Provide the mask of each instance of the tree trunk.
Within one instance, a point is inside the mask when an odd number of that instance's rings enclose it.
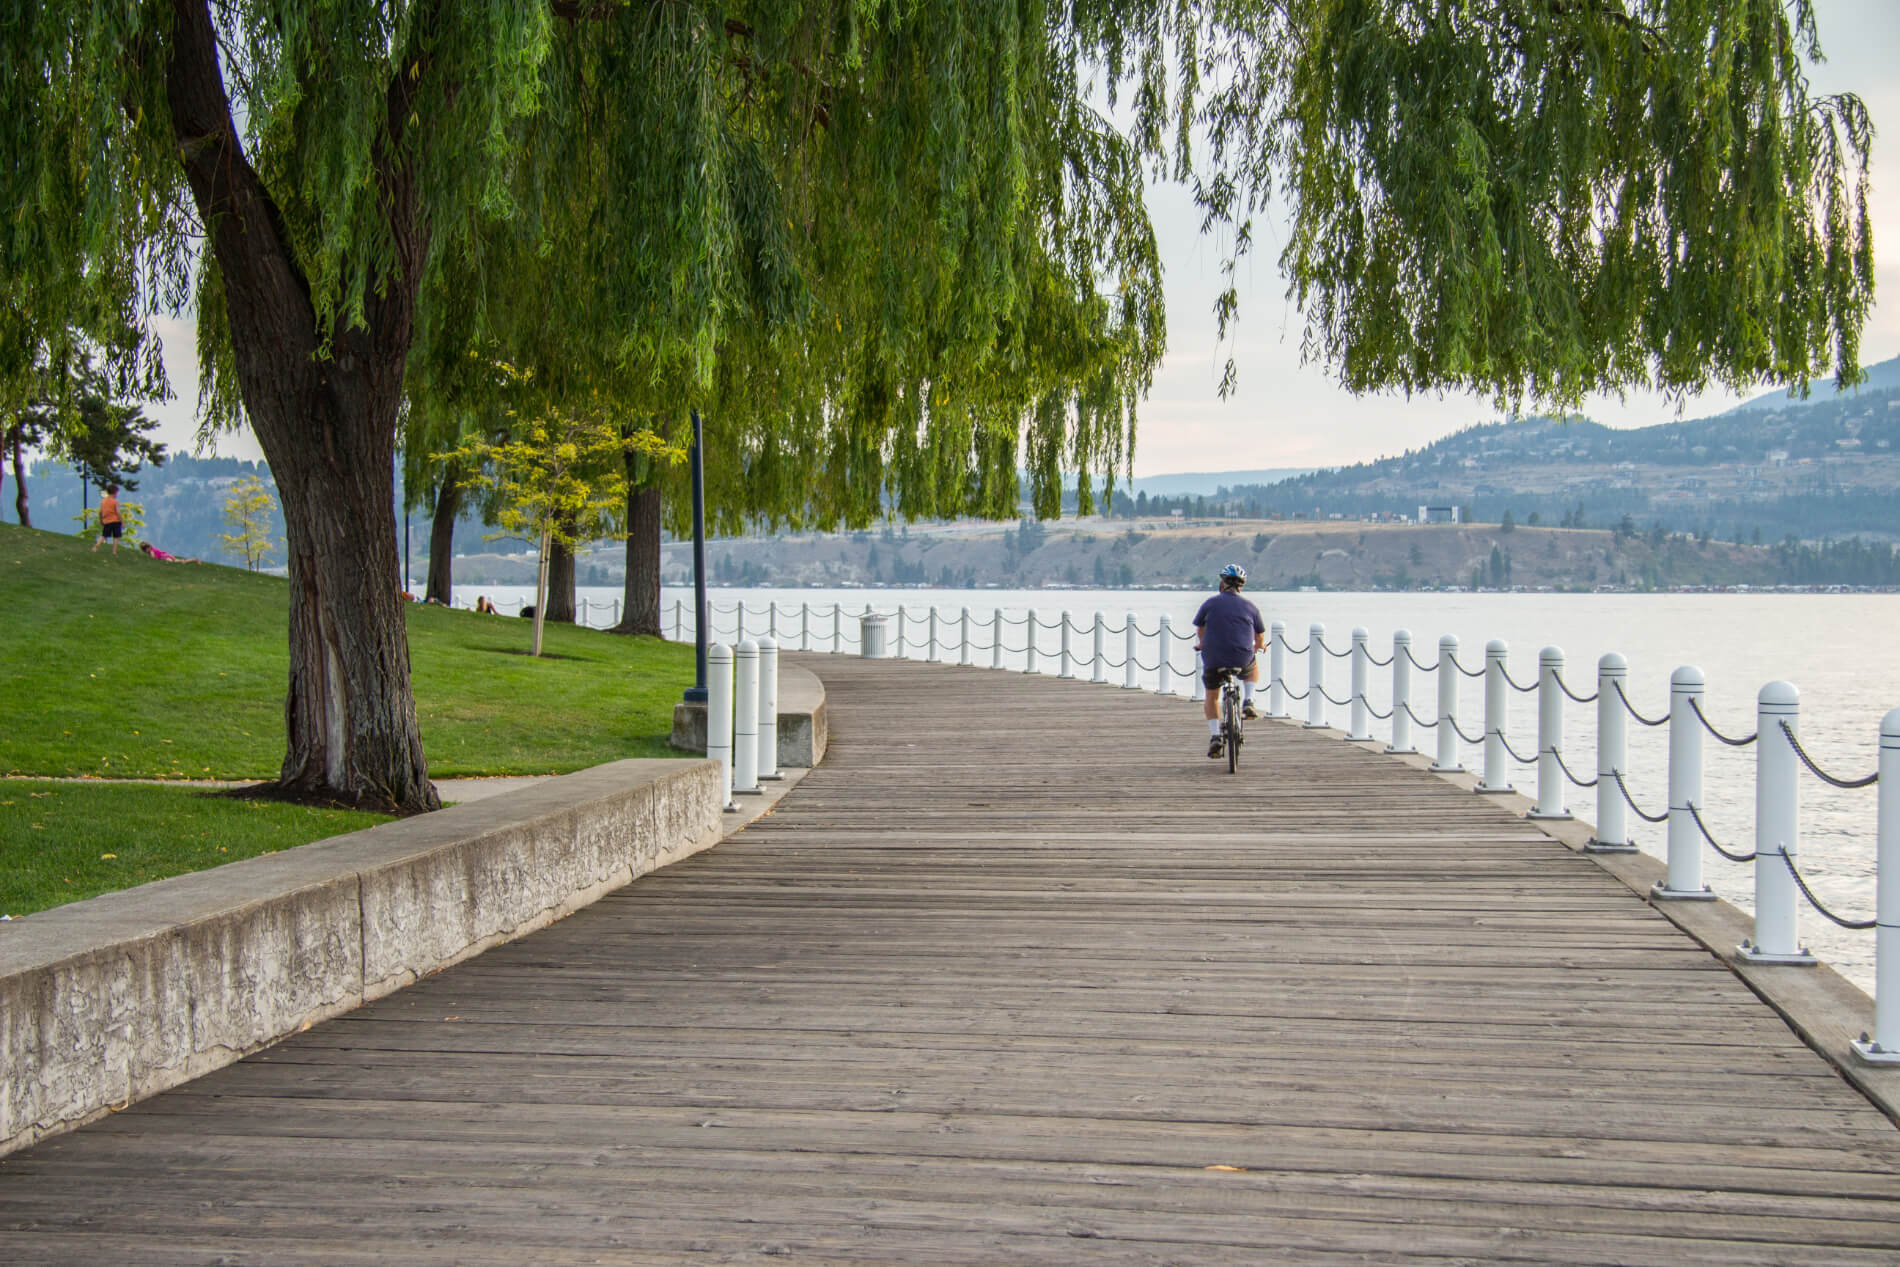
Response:
[[[546,560],[548,579],[544,610],[548,620],[571,624],[575,623],[577,611],[576,594],[576,559],[571,549],[556,539],[547,550]]]
[[[452,606],[452,558],[454,525],[465,499],[465,491],[452,464],[445,468],[434,508],[429,547],[429,564],[425,599]]]
[[[11,465],[16,487],[15,502],[19,522],[22,527],[31,527],[28,504],[29,500],[22,455],[22,441],[17,426],[8,437]]]
[[[534,610],[531,654],[538,658],[542,653],[544,623],[546,619],[550,562],[551,535],[545,530],[541,537],[537,566],[536,604]]]
[[[440,807],[430,784],[412,694],[393,506],[395,428],[428,234],[420,216],[405,138],[422,61],[392,81],[387,97],[386,133],[371,148],[379,209],[389,228],[390,263],[364,298],[360,325],[340,315],[320,318],[279,210],[245,154],[223,83],[217,40],[206,0],[173,0],[165,87],[182,166],[222,276],[234,365],[248,417],[275,478],[285,521],[289,587],[289,680],[285,710],[287,745],[277,790],[288,797],[412,813]],[[415,38],[426,39],[426,14]]]
[[[628,494],[626,561],[622,618],[611,632],[661,637],[661,491],[657,484],[636,488],[630,482]]]

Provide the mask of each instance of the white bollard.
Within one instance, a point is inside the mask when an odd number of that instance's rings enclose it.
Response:
[[[1409,695],[1411,666],[1409,657],[1411,636],[1408,630],[1401,629],[1394,632],[1392,659],[1393,677],[1391,731],[1391,741],[1384,751],[1395,754],[1415,752],[1410,733]]]
[[[1459,680],[1460,674],[1454,662],[1460,643],[1456,636],[1447,634],[1440,637],[1437,666],[1437,695],[1436,758],[1431,770],[1435,772],[1458,772],[1464,769],[1459,754],[1456,724]]]
[[[713,643],[707,651],[707,758],[719,761],[721,773],[721,806],[728,811],[736,808],[733,802],[733,708],[734,694],[733,653],[731,648],[722,643]]]
[[[1285,718],[1289,716],[1285,683],[1286,626],[1284,621],[1276,620],[1271,623],[1269,638],[1269,668],[1268,717]]]
[[[1105,638],[1105,621],[1101,612],[1097,611],[1094,618],[1092,668],[1091,682],[1098,683],[1106,683]]]
[[[810,639],[810,607],[809,600],[801,600],[801,616],[799,650],[805,652],[809,652],[811,648]]]
[[[1783,733],[1782,724],[1798,734],[1799,696],[1795,686],[1782,680],[1765,684],[1758,695],[1755,860],[1755,927],[1753,939],[1744,941],[1737,954],[1743,959],[1758,963],[1813,965],[1817,960],[1799,943],[1798,890],[1787,863],[1798,858],[1799,830],[1799,764],[1789,734]]]
[[[942,663],[939,633],[939,613],[933,602],[929,610],[927,633],[927,663]]]
[[[1852,1045],[1860,1058],[1870,1063],[1900,1064],[1900,708],[1886,713],[1881,724],[1878,776],[1876,911],[1875,1019],[1872,1036],[1864,1034]]]
[[[1024,672],[1030,674],[1037,672],[1037,643],[1038,621],[1035,610],[1031,609],[1026,614],[1025,628],[1026,640],[1026,662]]]
[[[1071,623],[1068,611],[1065,608],[1060,617],[1059,679],[1071,679],[1075,678]]]
[[[758,780],[758,723],[760,684],[758,643],[751,639],[742,639],[735,649],[736,685],[734,699],[733,770],[733,790],[735,794],[757,794],[761,792]]]
[[[961,610],[959,629],[959,665],[968,667],[971,663],[970,616],[969,609],[966,604]]]
[[[1596,834],[1583,847],[1588,852],[1634,852],[1635,846],[1628,837],[1625,798],[1615,776],[1627,769],[1627,716],[1622,692],[1627,678],[1627,661],[1619,653],[1604,654],[1599,660],[1597,714]]]
[[[1308,658],[1309,662],[1308,715],[1304,728],[1323,728],[1325,724],[1325,699],[1323,690],[1324,680],[1325,652],[1323,645],[1324,624],[1315,623],[1309,626]]]
[[[778,614],[776,598],[768,600],[767,625],[766,636],[776,641],[778,634]]]
[[[683,606],[683,599],[676,598],[674,608],[674,641],[684,641]]]
[[[1354,740],[1370,740],[1372,736],[1369,729],[1369,707],[1367,701],[1368,646],[1369,632],[1363,627],[1354,627],[1351,636],[1350,676],[1351,685],[1350,726],[1348,738]]]
[[[992,668],[1000,670],[1003,666],[1004,651],[1003,647],[1004,631],[1004,618],[1003,611],[1000,607],[995,610],[993,621],[993,627]]]
[[[736,622],[735,637],[735,645],[745,642],[745,605],[742,595],[735,603],[735,618]]]
[[[1537,783],[1537,804],[1526,816],[1533,819],[1570,819],[1574,817],[1564,806],[1563,774],[1558,762],[1563,743],[1563,694],[1559,684],[1566,658],[1560,648],[1549,646],[1542,649],[1539,657]]]
[[[778,674],[779,647],[776,639],[769,635],[758,642],[758,657],[757,756],[756,760],[757,776],[760,780],[775,781],[781,778],[777,761]]]
[[[833,609],[832,653],[837,654],[842,653],[842,602],[834,602]]]
[[[896,633],[895,658],[904,659],[906,654],[906,627],[905,620],[906,614],[903,606],[900,602],[896,610]]]
[[[1172,694],[1172,670],[1170,660],[1172,645],[1172,633],[1170,618],[1166,613],[1160,617],[1158,636],[1159,662],[1159,678],[1157,693],[1164,696]]]
[[[1494,639],[1486,644],[1485,693],[1485,728],[1483,752],[1483,777],[1475,790],[1480,793],[1503,793],[1512,791],[1503,737],[1507,721],[1508,696],[1505,675],[1508,646],[1503,640]]]
[[[1667,874],[1665,880],[1652,885],[1651,898],[1666,900],[1713,900],[1716,896],[1702,881],[1702,841],[1690,808],[1702,809],[1702,728],[1693,706],[1703,697],[1704,676],[1695,666],[1681,666],[1672,674],[1669,734],[1667,852]]]
[[[1130,610],[1126,615],[1124,635],[1125,650],[1124,663],[1125,678],[1124,689],[1139,689],[1137,657],[1138,637],[1135,614]]]

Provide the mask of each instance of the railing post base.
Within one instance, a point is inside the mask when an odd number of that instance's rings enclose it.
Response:
[[[1658,881],[1652,885],[1648,895],[1652,901],[1714,901],[1716,897],[1712,890],[1705,886],[1698,890],[1677,890],[1669,888],[1666,882]]]
[[[1575,819],[1574,813],[1568,810],[1552,813],[1545,813],[1534,808],[1525,814],[1526,819],[1544,821],[1570,821]]]
[[[1761,951],[1753,945],[1751,940],[1745,939],[1735,952],[1736,959],[1753,964],[1793,966],[1816,966],[1820,961],[1804,947],[1792,953],[1774,953]]]
[[[1594,854],[1626,854],[1640,852],[1637,845],[1632,841],[1614,842],[1602,842],[1593,837],[1582,846],[1582,852]]]
[[[1869,1064],[1888,1065],[1900,1065],[1900,1051],[1885,1048],[1864,1033],[1859,1039],[1852,1041],[1850,1045],[1859,1059]]]

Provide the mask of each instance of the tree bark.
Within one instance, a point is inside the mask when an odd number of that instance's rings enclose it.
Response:
[[[576,559],[571,549],[557,540],[552,542],[548,552],[548,579],[545,601],[546,620],[575,624],[577,613],[576,590]]]
[[[412,695],[393,508],[395,427],[423,260],[429,247],[403,145],[418,68],[394,77],[387,99],[387,134],[371,152],[379,196],[394,250],[390,271],[366,297],[363,326],[332,317],[325,331],[278,209],[245,155],[222,80],[217,41],[205,0],[175,0],[165,86],[184,171],[222,275],[235,366],[246,411],[276,480],[285,521],[289,580],[289,681],[285,709],[287,748],[276,791],[294,798],[410,812],[439,808],[439,798],[430,784]]]
[[[444,471],[437,495],[430,535],[429,564],[425,599],[452,606],[452,559],[454,526],[465,499],[465,490],[453,465],[448,465]]]
[[[622,618],[610,632],[663,637],[661,623],[661,491],[657,484],[636,488],[630,482],[628,494],[626,560]]]
[[[22,455],[22,441],[17,424],[7,437],[12,470],[16,486],[15,501],[17,515],[21,526],[30,528],[29,501]]]

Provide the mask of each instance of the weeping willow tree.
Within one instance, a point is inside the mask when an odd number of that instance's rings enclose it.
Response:
[[[693,0],[226,0],[43,0],[0,23],[0,178],[12,213],[0,233],[7,292],[57,314],[132,278],[148,312],[193,294],[213,414],[251,425],[283,493],[291,586],[285,792],[411,810],[434,806],[411,697],[391,511],[394,438],[406,391],[485,340],[537,369],[614,393],[631,425],[668,429],[697,400],[713,422],[723,513],[797,525],[862,524],[889,504],[904,514],[1011,513],[1024,467],[1039,511],[1053,512],[1064,468],[1107,486],[1132,453],[1135,407],[1163,347],[1154,237],[1139,198],[1143,168],[1196,181],[1208,220],[1244,256],[1254,214],[1281,195],[1293,229],[1285,261],[1310,348],[1356,389],[1453,385],[1563,401],[1590,388],[1852,378],[1872,279],[1862,173],[1869,125],[1853,99],[1811,100],[1800,67],[1814,40],[1807,0],[1015,0],[740,2]]]

